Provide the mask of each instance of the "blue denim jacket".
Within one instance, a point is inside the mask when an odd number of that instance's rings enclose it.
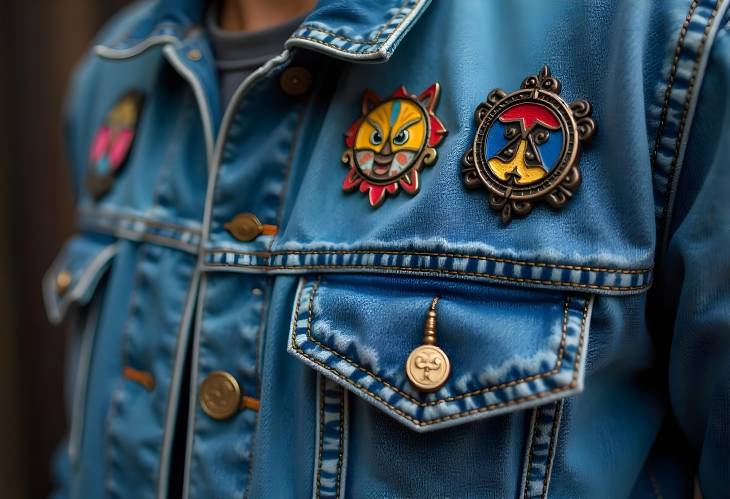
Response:
[[[705,498],[727,497],[730,481],[730,137],[730,2],[713,0],[459,1],[396,0],[322,1],[285,44],[285,50],[248,77],[222,112],[212,52],[201,25],[202,0],[136,3],[111,21],[77,70],[70,91],[66,129],[78,205],[78,229],[50,269],[44,287],[50,320],[59,322],[73,310],[75,337],[69,438],[57,461],[58,497],[185,498],[392,497],[557,497],[561,498],[688,497],[701,491]],[[545,64],[559,80],[567,102],[583,97],[592,103],[597,132],[579,159],[583,183],[560,212],[537,205],[530,215],[504,225],[482,191],[464,189],[461,160],[475,136],[474,110],[494,87],[512,91]],[[402,85],[417,93],[438,81],[442,92],[435,112],[447,130],[434,163],[421,171],[419,194],[391,196],[375,210],[361,192],[343,192],[345,133],[359,114],[364,89],[386,97]],[[145,96],[128,159],[104,196],[93,197],[85,185],[93,139],[120,96],[133,89]],[[404,368],[409,353],[422,342],[427,311],[437,296],[437,342],[450,359],[451,375],[437,392],[421,392],[410,383]],[[250,237],[236,237],[230,223],[245,212],[262,222]]]

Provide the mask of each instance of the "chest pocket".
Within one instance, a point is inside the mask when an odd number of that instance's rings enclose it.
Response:
[[[542,404],[578,393],[583,387],[585,357],[593,296],[584,293],[503,287],[487,284],[428,278],[378,275],[329,274],[302,278],[297,294],[288,346],[289,352],[322,374],[414,430],[423,432]],[[439,299],[435,307],[435,342],[449,359],[450,372],[443,386],[432,392],[418,390],[405,371],[409,354],[424,342],[424,324],[435,298]],[[430,377],[422,368],[415,376]]]
[[[60,252],[43,278],[43,295],[49,321],[55,324],[61,323],[72,308],[88,305],[92,299],[99,283],[107,271],[118,251],[119,243],[114,237],[96,234],[81,234],[71,238]]]

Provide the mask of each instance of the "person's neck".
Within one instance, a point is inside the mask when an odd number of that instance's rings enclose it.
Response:
[[[219,18],[219,24],[224,31],[257,31],[281,24],[289,20],[302,16],[315,6],[317,0],[222,0],[220,5]]]

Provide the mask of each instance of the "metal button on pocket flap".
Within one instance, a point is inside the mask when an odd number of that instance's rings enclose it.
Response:
[[[64,270],[56,274],[56,289],[57,293],[61,295],[65,293],[72,281],[72,274],[68,270]]]
[[[69,239],[44,276],[42,285],[44,300],[49,321],[54,324],[60,323],[65,316],[68,309],[73,305],[85,305],[90,301],[98,284],[118,251],[118,243],[115,238],[108,236],[85,234],[79,234]]]
[[[424,327],[423,344],[415,348],[408,357],[406,364],[406,372],[412,385],[423,392],[431,392],[440,389],[446,382],[450,374],[450,364],[449,359],[445,352],[436,345],[436,327],[437,321],[436,308],[439,298],[435,296],[428,311]]]
[[[543,404],[578,393],[583,389],[585,351],[588,340],[593,295],[566,291],[510,287],[479,282],[396,275],[338,274],[302,277],[296,295],[287,351],[309,366],[413,430],[422,432]]]

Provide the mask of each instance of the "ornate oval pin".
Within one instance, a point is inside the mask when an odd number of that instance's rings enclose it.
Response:
[[[343,183],[343,191],[349,192],[358,188],[360,192],[367,193],[370,204],[374,209],[383,203],[387,195],[396,195],[401,188],[410,195],[416,195],[420,188],[419,176],[421,167],[435,163],[437,155],[435,148],[442,140],[447,131],[434,112],[439,96],[440,86],[436,82],[418,96],[410,95],[403,85],[384,101],[370,90],[365,90],[362,99],[362,115],[350,126],[345,135],[346,148],[341,159],[350,169]]]
[[[489,194],[489,206],[501,212],[502,223],[508,224],[514,216],[527,216],[536,201],[543,199],[553,208],[560,209],[566,204],[581,183],[581,176],[578,164],[581,143],[586,141],[595,133],[595,123],[591,116],[591,106],[586,100],[580,99],[568,105],[560,96],[560,82],[550,74],[549,66],[544,66],[537,75],[527,77],[517,91],[508,94],[499,88],[491,91],[485,102],[480,103],[475,112],[477,131],[471,147],[466,151],[462,161],[463,182],[467,188],[485,187]]]
[[[123,95],[107,115],[104,123],[97,131],[93,139],[89,154],[89,163],[86,175],[86,188],[93,197],[97,199],[104,195],[111,187],[117,174],[126,161],[136,133],[136,129],[143,100],[143,94],[135,89]]]

